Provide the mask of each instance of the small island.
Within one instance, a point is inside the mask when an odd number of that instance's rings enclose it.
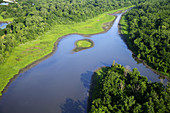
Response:
[[[78,52],[85,49],[92,48],[94,45],[93,41],[89,39],[82,39],[84,40],[79,40],[75,42],[75,46],[76,46],[74,50],[72,51],[77,52]]]

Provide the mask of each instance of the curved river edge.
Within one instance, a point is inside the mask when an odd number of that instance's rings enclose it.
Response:
[[[134,57],[135,60],[137,61],[137,60],[141,62],[143,64],[149,69],[151,70],[156,74],[160,75],[160,77],[167,79],[169,82],[170,80],[170,78],[167,76],[166,76],[159,72],[155,70],[151,67],[143,60],[137,57],[136,56],[132,50],[130,49],[128,44],[127,43],[126,37],[127,39],[127,37],[121,33],[121,28],[122,30],[120,22],[122,18],[122,17],[125,13],[121,16],[121,19],[119,20],[118,27],[118,31],[120,36],[127,46],[128,48],[131,52]],[[106,67],[107,66],[103,66],[99,68],[94,71],[91,78],[90,85],[89,96],[88,94],[89,98],[88,96],[87,107],[87,112],[90,112],[92,101],[92,94],[94,90],[94,88],[96,85],[98,81],[97,81],[96,77],[97,77],[96,75],[98,71]]]
[[[10,21],[0,21],[0,23],[5,23],[10,24],[12,22]]]
[[[122,39],[126,44],[128,48],[132,53],[134,57],[134,58],[136,61],[140,61],[142,63],[148,68],[154,72],[156,74],[160,75],[160,77],[165,78],[169,81],[170,81],[170,77],[169,77],[154,69],[150,66],[146,63],[148,62],[146,62],[142,59],[138,58],[136,54],[135,56],[135,54],[130,48],[128,44],[126,39],[127,37],[126,36],[122,34],[121,30],[122,28],[120,22],[122,18],[125,13],[121,16],[121,18],[118,25],[118,30],[119,34]]]
[[[52,52],[48,54],[37,60],[36,60],[29,64],[25,67],[19,70],[19,72],[12,77],[4,88],[0,93],[0,98],[1,98],[3,93],[5,93],[8,89],[8,88],[13,81],[19,76],[19,74],[24,72],[30,69],[38,64],[43,61],[47,59],[53,55],[56,51],[59,43],[60,41],[61,40],[66,37],[70,35],[80,35],[84,37],[89,37],[93,35],[105,33],[111,28],[113,24],[117,17],[117,16],[113,14],[116,14],[118,11],[114,12],[112,15],[110,14],[108,15],[114,16],[115,16],[114,20],[110,22],[104,23],[103,22],[103,26],[100,26],[104,29],[102,30],[104,31],[92,34],[87,34],[73,33],[62,36],[58,38],[54,44],[52,51]]]
[[[107,67],[109,68],[113,66],[113,65],[110,66],[103,66],[99,68],[94,71],[91,78],[90,85],[89,93],[87,103],[87,112],[90,112],[93,99],[92,101],[92,95],[94,91],[94,89],[96,86],[98,82],[98,76],[96,76],[98,71],[103,70],[101,69],[106,69],[107,71]],[[147,67],[147,65],[143,60],[142,62],[144,65],[155,73],[158,74],[154,71],[153,70],[150,66],[150,69],[148,65]],[[165,78],[169,81],[170,81],[170,79]],[[116,65],[120,65],[122,64],[118,64]],[[116,62],[114,61],[113,61],[114,63]],[[140,76],[142,76],[141,74]],[[161,74],[160,76],[162,76]]]
[[[88,98],[87,103],[87,112],[90,112],[92,101],[92,94],[94,90],[94,88],[96,85],[98,81],[96,79],[97,76],[95,76],[100,69],[101,71],[101,69],[106,67],[107,66],[102,66],[104,67],[101,67],[95,70],[92,75],[91,77],[90,86]]]

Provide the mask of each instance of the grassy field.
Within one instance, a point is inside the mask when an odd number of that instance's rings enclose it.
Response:
[[[82,47],[87,48],[92,46],[92,43],[86,40],[80,40],[76,43],[77,47]]]
[[[18,74],[20,69],[22,69],[37,60],[40,59],[49,54],[53,51],[54,43],[62,36],[74,33],[85,34],[93,34],[98,33],[103,31],[102,27],[104,23],[106,23],[114,20],[116,18],[113,16],[108,15],[108,13],[113,13],[117,11],[119,11],[118,10],[114,10],[100,15],[92,19],[90,19],[85,22],[75,24],[71,25],[54,25],[52,29],[49,31],[38,37],[37,38],[36,40],[28,42],[24,44],[22,44],[17,47],[15,47],[10,55],[6,60],[5,63],[0,65],[0,95],[1,97],[2,93],[3,90],[9,82],[14,76],[14,75]],[[121,10],[123,10],[128,8],[127,6],[126,8],[118,9]]]
[[[5,19],[0,15],[0,22],[12,22],[13,20],[13,18],[9,18]]]

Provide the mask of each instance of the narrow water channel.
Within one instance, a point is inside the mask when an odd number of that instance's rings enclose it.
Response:
[[[142,75],[147,76],[150,81],[155,82],[160,82],[159,75],[157,75],[152,71],[144,66],[142,63],[138,64],[132,57],[132,53],[121,38],[118,32],[118,24],[122,14],[119,14],[110,30],[105,33],[93,35],[89,37],[85,37],[78,35],[70,35],[62,39],[59,43],[57,51],[50,57],[32,68],[23,73],[20,73],[16,80],[11,83],[7,91],[3,95],[0,101],[0,113],[61,113],[85,113],[87,105],[88,91],[89,90],[91,77],[94,71],[100,67],[105,66],[110,66],[114,60],[118,63],[125,66],[127,65],[133,68],[137,67]],[[79,52],[73,53],[72,51],[75,45],[74,44],[77,40],[84,39],[90,38],[95,44],[93,48],[87,49]],[[162,81],[165,83],[168,81],[166,79]]]
[[[0,29],[5,29],[8,24],[9,23],[0,22]]]

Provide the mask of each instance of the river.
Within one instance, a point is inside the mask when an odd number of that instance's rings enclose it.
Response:
[[[121,38],[118,32],[118,24],[122,14],[117,14],[117,17],[111,29],[104,33],[88,36],[90,37],[84,37],[80,35],[69,35],[64,38],[59,42],[57,50],[52,56],[35,66],[28,70],[24,72],[19,74],[17,78],[10,84],[7,91],[3,95],[0,101],[0,113],[61,113],[82,113],[86,112],[88,93],[90,85],[91,77],[94,71],[100,67],[105,66],[110,66],[115,59],[115,62],[125,66],[127,65],[131,67],[131,69],[136,67],[142,75],[147,76],[149,81],[156,82],[160,82],[159,75],[156,74],[141,63],[137,63],[132,56],[132,52],[128,48],[127,46]],[[88,49],[77,52],[72,52],[75,46],[74,43],[78,40],[82,39],[91,39],[95,44],[93,48]],[[164,78],[163,82],[165,83],[168,81]]]
[[[8,24],[9,23],[0,22],[0,29],[5,29]]]

